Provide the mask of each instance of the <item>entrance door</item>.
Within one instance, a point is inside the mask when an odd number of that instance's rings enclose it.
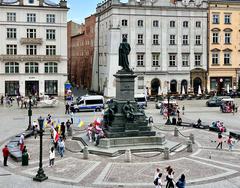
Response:
[[[177,81],[175,80],[171,80],[170,85],[170,92],[172,93],[176,93],[177,91]]]
[[[151,95],[153,96],[158,95],[160,84],[160,83],[159,79],[156,78],[152,80],[151,83]]]
[[[25,84],[25,96],[35,95],[39,95],[39,81],[26,81]]]
[[[202,90],[202,80],[198,77],[194,79],[193,83],[194,93],[197,94],[199,89],[199,85],[200,86]]]

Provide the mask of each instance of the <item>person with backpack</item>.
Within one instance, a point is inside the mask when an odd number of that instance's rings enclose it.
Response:
[[[218,135],[218,144],[216,148],[217,150],[220,145],[220,149],[222,149],[223,140],[222,135],[220,132]]]
[[[185,175],[183,173],[180,178],[177,182],[176,184],[177,188],[185,188],[186,183],[185,179]]]
[[[157,177],[155,178],[154,182],[155,188],[162,188],[162,183],[161,176],[162,178],[162,173],[159,173]]]
[[[166,188],[174,188],[173,178],[175,177],[173,177],[174,173],[173,169],[170,167],[171,168],[167,169],[167,173],[168,173],[166,177],[167,185],[166,183]]]

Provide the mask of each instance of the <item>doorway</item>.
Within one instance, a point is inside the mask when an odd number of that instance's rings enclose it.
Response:
[[[202,90],[202,80],[198,77],[196,77],[193,81],[193,85],[194,93],[197,94],[199,89],[199,85]]]
[[[36,95],[38,96],[39,94],[39,81],[26,81],[25,84],[25,96]]]
[[[152,80],[151,83],[151,95],[153,96],[158,95],[160,84],[160,83],[159,79],[156,78]]]
[[[175,80],[171,80],[170,85],[170,92],[173,93],[177,93],[177,81]]]

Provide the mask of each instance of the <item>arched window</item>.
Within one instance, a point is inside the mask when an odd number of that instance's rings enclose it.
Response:
[[[38,73],[39,69],[38,68],[38,63],[34,62],[29,62],[25,64],[25,73]]]
[[[57,63],[53,62],[47,62],[49,63],[45,63],[45,73],[57,73],[58,71],[58,67]]]
[[[19,73],[19,63],[15,62],[8,62],[6,63],[5,64],[5,73],[10,73],[8,74],[15,73]]]

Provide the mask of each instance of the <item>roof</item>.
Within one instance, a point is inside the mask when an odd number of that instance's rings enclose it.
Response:
[[[19,0],[2,0],[2,4],[10,4],[8,5],[18,3]],[[44,0],[44,3],[49,6],[59,6],[59,4],[55,3],[50,0]]]

